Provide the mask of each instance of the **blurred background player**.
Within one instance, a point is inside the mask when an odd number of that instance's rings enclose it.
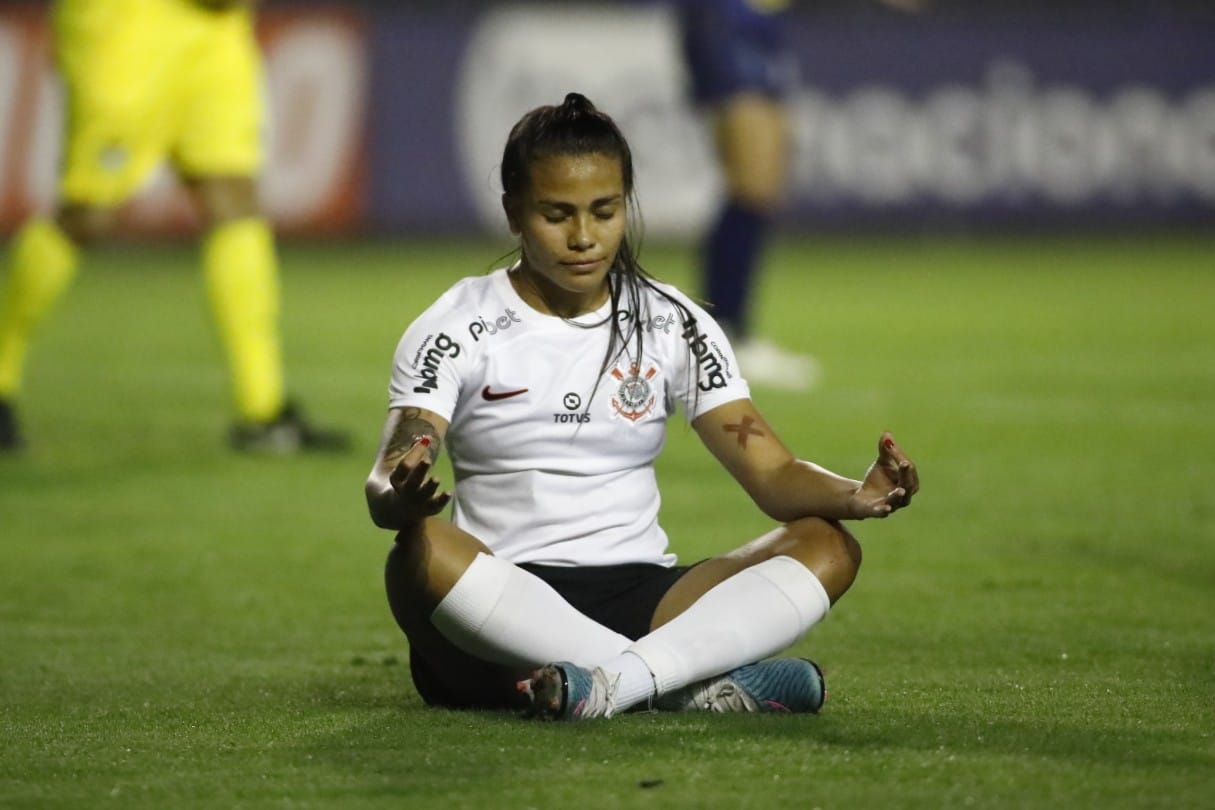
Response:
[[[234,448],[246,451],[284,453],[313,449],[341,449],[349,443],[343,434],[311,428],[285,396],[278,321],[278,273],[273,234],[257,203],[257,176],[261,163],[261,64],[254,34],[252,0],[59,0],[51,7],[56,62],[65,87],[67,109],[58,203],[52,216],[27,220],[13,241],[5,288],[0,292],[0,451],[17,448],[23,443],[13,406],[20,392],[29,336],[75,277],[84,245],[113,231],[121,208],[166,159],[189,190],[204,231],[201,254],[208,295],[229,365],[236,413],[229,440]]]
[[[751,383],[796,390],[808,389],[817,377],[817,364],[811,356],[793,353],[752,334],[752,306],[762,253],[773,215],[782,201],[790,160],[789,123],[785,100],[799,81],[796,63],[782,36],[782,19],[789,0],[677,0],[683,51],[695,102],[708,112],[726,190],[726,199],[702,246],[702,291],[720,325],[730,334],[741,370]]]

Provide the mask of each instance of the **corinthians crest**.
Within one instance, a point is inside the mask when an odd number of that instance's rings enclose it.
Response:
[[[630,364],[627,377],[618,367],[612,370],[611,375],[621,383],[610,401],[616,413],[628,420],[635,422],[650,412],[656,400],[650,381],[657,373],[657,369],[651,365],[642,377],[639,373],[641,368],[636,364]]]

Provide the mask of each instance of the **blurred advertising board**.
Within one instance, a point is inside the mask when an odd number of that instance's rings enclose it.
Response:
[[[1204,225],[1215,211],[1215,14],[1183,16],[1167,11],[1098,16],[1041,11],[931,15],[793,13],[787,31],[798,58],[803,83],[791,101],[795,151],[783,224],[794,229],[1070,226]],[[665,3],[450,4],[352,6],[271,4],[261,17],[271,114],[269,161],[263,182],[265,205],[279,227],[297,232],[469,233],[503,229],[496,172],[507,130],[524,111],[578,89],[617,119],[634,147],[643,214],[651,235],[680,235],[698,232],[715,212],[722,189],[703,115],[688,102],[674,16]],[[51,201],[58,144],[58,91],[48,62],[45,24],[37,11],[0,10],[0,232]],[[188,221],[180,192],[161,176],[132,209],[133,223],[151,231],[176,228]]]
[[[929,227],[934,226],[1201,223],[1215,215],[1215,15],[1188,20],[1166,16],[1075,16],[1053,13],[957,17],[793,14],[787,32],[799,62],[802,84],[792,101],[794,159],[785,224],[794,227]],[[616,117],[634,147],[645,220],[653,232],[686,232],[701,229],[716,207],[721,186],[702,117],[686,100],[674,18],[665,4],[649,4],[628,11],[602,6],[501,6],[480,16],[459,52],[452,92],[455,111],[452,135],[467,192],[483,222],[498,223],[497,183],[490,182],[505,134],[518,115],[535,104],[557,102],[567,89],[579,89]]]

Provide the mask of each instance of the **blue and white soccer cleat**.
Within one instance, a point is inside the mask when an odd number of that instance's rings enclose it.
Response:
[[[826,698],[825,681],[818,665],[808,659],[794,658],[777,658],[743,666],[721,676],[696,683],[662,696],[655,702],[658,709],[682,711],[818,713]]]
[[[517,683],[516,688],[530,700],[530,707],[524,716],[553,720],[582,720],[600,717],[610,717],[613,713],[612,699],[616,690],[617,681],[611,678],[600,668],[590,670],[568,662],[559,662],[542,667]]]

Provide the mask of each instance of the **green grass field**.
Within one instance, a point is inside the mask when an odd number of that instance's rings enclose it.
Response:
[[[794,449],[841,472],[858,476],[871,459],[880,429],[891,428],[920,466],[923,489],[913,508],[888,521],[856,525],[867,559],[854,589],[795,650],[824,665],[832,697],[820,717],[636,715],[585,725],[532,724],[507,715],[429,710],[408,681],[406,645],[388,614],[379,577],[390,538],[367,520],[361,489],[383,418],[390,355],[405,324],[457,277],[485,271],[503,244],[295,244],[284,247],[285,328],[292,388],[317,418],[355,432],[357,453],[331,458],[263,459],[234,456],[223,447],[228,395],[191,247],[116,247],[100,252],[36,343],[22,407],[29,450],[0,460],[0,807],[822,807],[1211,807],[1215,798],[1215,318],[1214,239],[1200,237],[788,240],[774,248],[760,313],[767,332],[820,358],[825,377],[808,396],[757,389],[756,401]],[[768,525],[683,426],[674,423],[661,469],[665,525],[685,560],[713,554],[764,531]],[[679,284],[691,279],[692,255],[686,248],[646,246],[650,269]]]

